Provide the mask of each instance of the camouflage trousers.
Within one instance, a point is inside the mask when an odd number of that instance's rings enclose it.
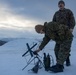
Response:
[[[71,50],[71,46],[73,38],[72,38],[68,40],[63,41],[65,42],[60,43],[56,43],[55,48],[54,49],[56,58],[57,64],[59,64],[63,65],[69,55]]]

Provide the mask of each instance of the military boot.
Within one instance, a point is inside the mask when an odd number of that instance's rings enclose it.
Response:
[[[54,65],[50,68],[52,68],[56,67],[56,65]],[[63,70],[64,68],[64,66],[62,65]]]
[[[70,57],[69,59],[70,55],[69,55],[66,60],[66,66],[70,66],[71,65],[70,62]]]
[[[50,67],[50,71],[55,72],[53,73],[63,72],[63,65],[57,64],[52,67]]]

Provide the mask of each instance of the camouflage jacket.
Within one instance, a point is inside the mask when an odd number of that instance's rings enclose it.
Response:
[[[44,47],[51,39],[57,42],[58,43],[60,43],[66,40],[68,40],[72,38],[73,36],[68,27],[69,26],[66,26],[62,24],[60,25],[59,23],[55,22],[51,22],[47,23],[45,26],[44,24],[44,29],[45,35],[41,44],[41,45],[38,47],[42,50]]]
[[[71,10],[64,8],[64,10],[60,10],[55,13],[53,17],[53,21],[56,22],[60,22],[58,23],[66,25],[70,28],[68,29],[73,29],[75,25],[75,19],[73,14]]]

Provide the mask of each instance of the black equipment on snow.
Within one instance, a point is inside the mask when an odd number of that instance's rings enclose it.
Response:
[[[53,57],[50,55],[49,56],[49,52],[47,56],[45,52],[44,54],[43,61],[39,58],[42,57],[38,55],[40,54],[35,54],[34,51],[31,50],[37,45],[37,43],[33,44],[33,46],[31,48],[27,42],[26,45],[28,50],[22,55],[22,57],[27,56],[27,53],[30,53],[31,58],[30,58],[25,66],[22,70],[24,70],[30,63],[34,61],[34,67],[32,69],[28,70],[29,72],[32,71],[34,73],[38,73],[38,70],[42,68],[43,66],[45,69],[45,71],[48,71],[51,65],[52,66],[54,64]],[[49,57],[51,56],[51,58]],[[53,63],[53,64],[52,65],[52,63]]]
[[[34,73],[38,73],[39,65],[39,60],[34,67],[33,66],[32,70]]]
[[[39,60],[32,69],[31,69],[27,71],[32,71],[34,73],[38,73],[39,67]]]
[[[46,57],[46,53],[44,53],[43,61],[44,65],[45,71],[48,71],[50,67],[51,61],[49,53],[48,54]]]

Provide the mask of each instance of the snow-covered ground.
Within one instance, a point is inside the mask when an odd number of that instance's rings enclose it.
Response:
[[[26,52],[27,50],[26,43],[30,43],[29,44],[31,47],[34,43],[38,43],[39,45],[39,41],[38,40],[30,39],[15,39],[11,41],[10,41],[4,45],[2,46],[0,46],[0,75],[36,75],[33,73],[29,73],[28,70],[32,68],[34,65],[30,64],[27,68],[24,68],[26,69],[22,71],[22,68],[26,65],[26,61],[24,57],[22,57],[22,54]],[[71,60],[71,66],[70,67],[66,67],[64,63],[65,70],[64,68],[64,72],[60,73],[55,73],[57,74],[53,73],[50,73],[45,71],[44,68],[40,69],[39,70],[37,74],[38,75],[44,75],[42,74],[47,75],[54,75],[52,74],[57,75],[76,75],[75,68],[76,70],[76,59],[75,61],[76,53],[76,49],[75,51],[76,47],[75,49],[76,45],[76,39],[74,39],[72,44],[71,57],[70,56]],[[54,60],[54,65],[55,63],[55,58],[53,49],[54,49],[55,42],[51,41],[50,41],[48,45],[43,49],[44,50],[40,52],[39,55],[43,57],[43,52],[49,53],[53,56]],[[34,50],[37,49],[38,46],[37,45],[34,49]],[[27,59],[29,59],[28,57]]]

